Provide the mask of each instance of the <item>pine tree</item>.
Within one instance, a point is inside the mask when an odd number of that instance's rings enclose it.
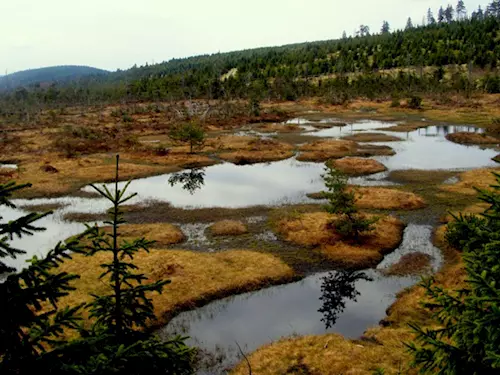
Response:
[[[462,20],[466,18],[466,8],[463,0],[459,0],[456,7],[457,20]]]
[[[450,244],[462,251],[467,276],[465,288],[455,291],[448,291],[434,284],[432,278],[422,283],[431,302],[424,305],[429,309],[440,328],[422,328],[416,324],[411,325],[417,335],[417,342],[407,345],[414,356],[414,364],[420,368],[422,373],[431,373],[467,375],[497,374],[500,367],[500,216],[500,174],[495,174],[497,184],[492,186],[492,190],[478,190],[479,199],[489,205],[488,209],[479,217],[471,215],[463,216],[456,216],[454,221],[448,225],[446,238]]]
[[[381,28],[381,32],[382,34],[386,34],[390,32],[390,26],[388,22],[389,21],[383,21],[382,27]]]
[[[324,198],[328,200],[328,204],[324,208],[329,213],[337,216],[337,218],[331,221],[328,226],[332,231],[348,239],[352,239],[356,241],[360,241],[360,235],[366,232],[373,230],[373,224],[377,222],[378,218],[367,219],[364,215],[360,214],[355,204],[355,193],[349,190],[347,185],[348,179],[346,175],[327,164],[325,169],[326,173],[322,177],[325,183],[327,190],[324,194]]]
[[[169,132],[169,136],[173,141],[181,143],[186,143],[190,145],[190,154],[196,149],[202,149],[205,143],[205,134],[204,130],[202,126],[198,124],[193,122],[189,122],[184,124],[173,127]]]
[[[405,30],[408,30],[413,29],[414,25],[413,27],[413,23],[411,18],[410,16],[407,20],[407,21],[406,25]]]
[[[128,183],[121,191],[118,187],[118,170],[119,156],[116,160],[116,177],[113,192],[105,186],[101,188],[91,185],[101,196],[113,204],[109,211],[110,219],[104,223],[112,226],[112,231],[109,235],[95,227],[90,227],[86,236],[92,243],[85,249],[88,256],[103,253],[107,254],[109,261],[100,265],[103,271],[100,277],[107,286],[108,294],[93,295],[93,301],[89,303],[90,318],[95,319],[91,331],[82,330],[82,339],[72,343],[66,352],[66,357],[61,359],[68,370],[75,369],[86,374],[104,374],[116,373],[129,375],[152,374],[173,374],[180,375],[192,373],[193,350],[185,346],[183,338],[176,337],[166,343],[147,331],[148,323],[156,320],[150,293],[162,293],[169,280],[163,280],[146,284],[147,276],[138,272],[138,268],[133,262],[134,257],[141,251],[147,251],[152,242],[142,238],[131,241],[120,241],[119,227],[125,223],[121,206],[137,194],[126,195]]]
[[[486,15],[490,17],[493,17],[500,18],[500,0],[494,0],[487,6],[486,11]]]
[[[436,20],[433,15],[431,8],[428,8],[427,15],[427,24],[430,25],[434,25],[436,22]]]
[[[57,267],[66,259],[70,259],[70,252],[76,252],[81,250],[76,241],[60,243],[43,258],[33,257],[25,268],[18,272],[0,260],[0,273],[7,277],[0,284],[0,300],[3,301],[0,310],[0,374],[32,374],[34,369],[41,373],[57,373],[60,369],[57,364],[50,360],[53,347],[67,343],[62,335],[64,329],[76,329],[78,325],[77,311],[82,307],[80,305],[72,308],[58,309],[58,300],[74,289],[70,283],[79,276],[57,271]],[[51,213],[41,214],[31,213],[13,221],[0,223],[0,258],[13,258],[26,252],[11,246],[9,242],[15,237],[31,235],[44,229],[36,226],[34,222]],[[0,206],[16,207],[10,200],[12,193],[31,186],[30,184],[18,185],[12,182],[0,186]]]
[[[454,10],[452,5],[448,5],[445,10],[444,12],[444,16],[447,23],[451,23],[453,21],[454,11]]]
[[[444,22],[445,18],[445,13],[443,7],[441,6],[438,11],[438,22],[440,23]]]

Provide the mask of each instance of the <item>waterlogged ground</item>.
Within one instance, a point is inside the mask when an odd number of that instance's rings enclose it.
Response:
[[[190,343],[199,346],[206,354],[203,361],[205,368],[201,373],[219,373],[235,364],[241,358],[236,341],[246,353],[283,336],[337,332],[350,337],[358,337],[369,327],[375,325],[384,318],[386,309],[393,301],[397,292],[417,282],[419,278],[414,276],[388,276],[383,272],[407,254],[420,253],[429,255],[432,271],[438,270],[442,262],[440,252],[431,243],[432,228],[420,212],[416,212],[418,220],[407,217],[411,224],[406,228],[402,244],[396,251],[388,255],[377,268],[356,274],[346,273],[340,270],[312,274],[299,282],[245,294],[214,302],[202,308],[181,314],[161,331],[162,335],[179,332],[191,335]],[[282,161],[240,166],[229,163],[223,163],[208,167],[135,180],[130,184],[129,192],[138,194],[129,204],[144,205],[144,210],[158,203],[169,203],[171,207],[194,211],[204,208],[243,208],[257,206],[280,206],[299,203],[314,203],[305,195],[323,190],[324,163],[300,162],[293,157]],[[497,165],[491,159],[498,154],[493,147],[465,146],[446,141],[445,135],[455,132],[482,132],[478,128],[458,126],[429,126],[404,133],[387,130],[396,123],[369,120],[344,123],[337,119],[326,117],[314,122],[301,117],[281,126],[300,125],[299,135],[315,139],[324,138],[339,138],[365,132],[386,134],[404,139],[396,142],[376,142],[395,149],[396,155],[373,157],[388,168],[387,172],[349,179],[351,184],[379,186],[384,185],[396,185],[389,177],[390,172],[409,169],[458,171]],[[14,240],[13,245],[27,250],[28,254],[13,261],[10,265],[20,268],[34,255],[41,256],[58,242],[82,231],[85,225],[65,219],[71,214],[103,214],[110,206],[103,198],[91,197],[92,187],[84,187],[82,196],[13,201],[19,208],[2,208],[2,217],[7,220],[12,220],[28,212],[25,206],[41,206],[54,209],[54,214],[44,218],[37,224],[48,229],[33,236]],[[223,240],[216,242],[207,235],[208,222],[174,222],[180,226],[187,238],[181,247],[197,249],[204,246],[209,251],[220,251]],[[254,216],[241,219],[258,230],[247,235],[256,243],[284,246],[270,229],[265,226],[267,216]],[[252,135],[267,137],[279,137],[278,132],[264,134],[253,130]],[[443,183],[455,183],[457,178],[453,177]],[[2,169],[15,168],[15,165],[2,165]],[[170,221],[167,213],[162,220]]]
[[[160,335],[166,338],[173,334],[190,335],[189,344],[199,346],[205,353],[204,367],[198,373],[207,374],[221,374],[225,368],[230,368],[242,359],[236,344],[240,345],[244,352],[251,352],[263,345],[284,337],[335,332],[350,338],[360,337],[367,328],[378,324],[386,314],[386,310],[394,300],[397,292],[418,282],[419,277],[405,277],[385,276],[383,271],[400,260],[403,255],[418,252],[431,256],[431,267],[434,272],[438,270],[442,262],[440,251],[430,243],[432,228],[428,226],[410,224],[405,231],[404,238],[399,248],[385,258],[376,270],[353,273],[338,271],[314,274],[296,283],[273,287],[216,301],[202,308],[181,314],[172,320],[170,324],[160,331]]]
[[[133,180],[128,191],[139,194],[129,204],[148,204],[155,202],[167,202],[176,207],[191,209],[210,207],[224,207],[233,208],[266,205],[279,205],[314,202],[305,195],[319,191],[324,187],[321,175],[324,171],[324,163],[301,162],[293,158],[269,163],[240,166],[229,163],[224,163],[198,170],[181,172],[186,175],[197,174],[200,179],[194,189],[188,190],[183,183],[171,184],[172,174],[163,175]],[[340,137],[365,131],[380,132],[404,138],[404,141],[384,143],[396,150],[395,156],[383,156],[373,157],[388,166],[388,171],[368,176],[350,178],[350,184],[379,186],[396,184],[386,178],[392,170],[416,169],[431,170],[435,169],[458,170],[493,166],[497,165],[491,158],[498,154],[494,149],[460,145],[445,140],[447,134],[455,132],[482,132],[478,128],[463,126],[429,126],[406,133],[381,131],[395,125],[394,123],[368,120],[339,125],[339,120],[328,117],[314,123],[302,118],[289,121],[291,123],[307,127],[307,133],[319,137]],[[35,255],[43,255],[43,251],[59,241],[79,232],[85,227],[81,224],[69,222],[63,219],[66,214],[95,214],[104,213],[109,207],[108,202],[100,198],[69,197],[46,199],[16,200],[16,205],[42,205],[57,206],[53,215],[43,219],[41,224],[48,229],[35,237],[18,240],[14,243],[27,249],[29,253],[14,262],[16,266],[22,265],[25,259]],[[4,214],[7,219],[14,219],[26,212],[21,209],[6,209]],[[333,127],[319,130],[312,126],[318,123],[326,124],[333,123]],[[93,192],[92,187],[84,187],[84,192]],[[2,165],[4,169],[17,167],[14,165]],[[200,238],[200,230],[192,232]],[[188,241],[196,242],[197,238],[189,238]],[[125,183],[119,183],[121,189]]]

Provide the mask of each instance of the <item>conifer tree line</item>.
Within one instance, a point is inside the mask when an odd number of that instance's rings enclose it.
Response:
[[[394,93],[401,95],[410,91],[424,92],[477,91],[493,93],[500,92],[500,81],[498,75],[500,48],[497,38],[500,28],[500,0],[494,0],[484,8],[468,9],[466,3],[461,0],[455,6],[447,5],[436,10],[428,9],[424,15],[425,25],[420,25],[409,17],[403,30],[392,30],[388,21],[383,21],[380,32],[372,33],[367,25],[361,25],[355,35],[349,36],[344,32],[341,39],[199,56],[173,60],[155,65],[135,66],[129,70],[86,78],[72,84],[55,84],[47,89],[35,86],[19,88],[0,94],[1,114],[17,113],[22,110],[70,105],[90,105],[121,101],[160,101],[195,99],[267,99],[292,100],[305,96],[322,96],[331,93],[332,87],[351,96],[386,97]],[[481,77],[471,75],[471,71],[482,71]],[[463,69],[450,69],[457,66]]]

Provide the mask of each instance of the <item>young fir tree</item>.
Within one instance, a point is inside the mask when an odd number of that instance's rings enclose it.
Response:
[[[447,291],[428,280],[423,283],[431,302],[424,305],[431,311],[440,328],[422,328],[416,324],[411,325],[417,335],[416,343],[407,344],[414,357],[414,364],[419,367],[422,373],[457,374],[469,375],[498,374],[500,369],[500,174],[495,174],[497,182],[490,191],[477,189],[480,200],[489,204],[489,208],[479,218],[472,215],[455,217],[455,221],[448,225],[446,238],[450,244],[462,251],[467,276],[465,288],[454,291]]]
[[[322,175],[327,191],[323,193],[324,198],[328,200],[325,210],[331,214],[337,215],[336,219],[329,223],[329,227],[337,233],[346,238],[359,241],[361,234],[373,230],[373,224],[377,222],[378,218],[367,219],[364,215],[359,213],[355,203],[355,194],[352,190],[348,190],[348,179],[345,174],[335,169],[327,163],[326,169],[326,173]]]
[[[189,122],[181,125],[176,126],[171,129],[169,133],[169,137],[175,142],[181,143],[185,143],[189,144],[191,154],[195,149],[200,150],[203,148],[205,141],[205,134],[204,130],[202,126],[198,124],[193,122]]]
[[[161,293],[165,285],[170,284],[169,279],[147,284],[147,276],[139,272],[137,267],[133,262],[134,257],[141,251],[147,251],[152,242],[142,238],[130,242],[120,240],[119,228],[124,222],[121,206],[137,194],[126,195],[128,184],[122,189],[118,189],[118,167],[119,159],[117,155],[116,164],[116,177],[113,192],[105,186],[101,188],[91,185],[98,193],[113,205],[109,211],[110,219],[104,223],[112,227],[111,233],[107,233],[96,227],[89,227],[87,235],[91,243],[86,249],[88,257],[101,253],[107,254],[106,260],[101,266],[103,272],[100,276],[102,282],[108,286],[108,293],[100,295],[93,295],[93,301],[88,304],[90,318],[95,320],[90,331],[82,330],[82,338],[66,349],[66,358],[62,359],[68,372],[77,371],[84,374],[108,374],[115,373],[123,375],[156,374],[171,374],[180,375],[192,373],[194,351],[186,346],[183,338],[176,337],[169,341],[163,342],[148,330],[149,323],[156,319],[150,293]]]
[[[42,374],[58,373],[60,369],[57,364],[51,360],[53,349],[66,343],[62,335],[64,329],[76,329],[78,325],[77,311],[81,306],[72,308],[58,309],[58,300],[74,289],[69,282],[79,277],[63,272],[57,272],[57,268],[65,259],[70,258],[69,252],[79,251],[78,243],[74,240],[67,243],[60,243],[43,258],[33,257],[27,267],[18,272],[0,259],[0,275],[5,276],[0,282],[0,300],[2,304],[0,311],[0,374],[32,374],[34,370]],[[0,222],[0,258],[14,258],[27,252],[13,247],[10,243],[14,238],[31,235],[44,229],[36,226],[35,222],[48,214],[39,214],[32,213],[8,222]],[[0,186],[0,206],[15,207],[9,199],[13,193],[30,186],[29,184],[19,185],[12,182]]]

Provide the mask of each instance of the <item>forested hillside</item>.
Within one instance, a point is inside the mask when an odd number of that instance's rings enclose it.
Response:
[[[91,67],[83,66],[55,66],[46,68],[32,69],[9,74],[4,76],[0,76],[0,90],[14,89],[20,86],[33,86],[40,87],[40,85],[49,84],[59,84],[77,80],[90,75],[103,75],[108,73],[107,71]]]
[[[334,104],[340,104],[354,97],[387,98],[448,92],[461,92],[467,95],[475,91],[495,93],[500,91],[498,71],[500,55],[500,0],[495,0],[484,9],[468,10],[465,3],[460,0],[455,7],[449,6],[434,11],[430,9],[425,14],[425,25],[416,26],[409,18],[404,30],[391,31],[390,23],[384,20],[380,30],[372,31],[362,24],[355,36],[344,35],[341,39],[199,56],[173,60],[159,64],[133,68],[104,75],[96,75],[70,83],[56,83],[49,88],[29,87],[12,91],[2,97],[4,111],[13,111],[21,104],[25,108],[83,104],[88,105],[120,101],[144,101],[194,99],[212,99],[293,100],[306,96],[319,96]]]

